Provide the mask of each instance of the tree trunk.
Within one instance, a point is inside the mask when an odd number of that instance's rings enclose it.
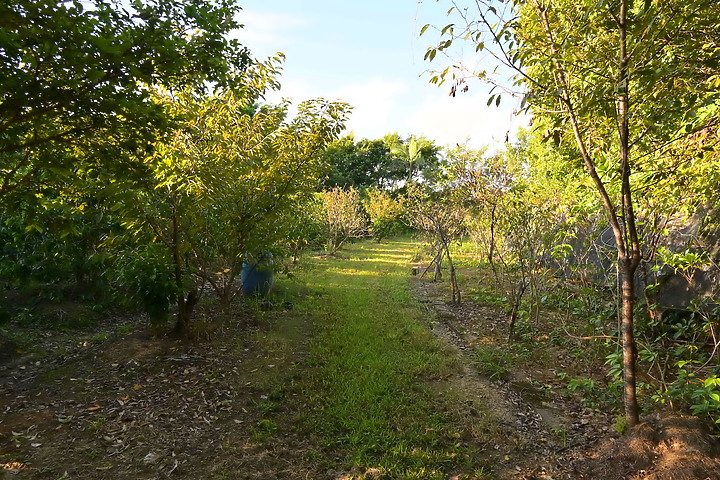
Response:
[[[620,155],[623,226],[623,238],[616,238],[617,241],[624,240],[623,247],[618,256],[621,296],[622,301],[621,322],[624,367],[624,395],[625,415],[629,428],[639,424],[638,405],[636,395],[636,361],[637,351],[634,336],[634,305],[635,301],[634,276],[641,259],[639,236],[635,219],[630,178],[631,174],[630,155],[630,130],[629,126],[630,110],[629,85],[629,59],[627,49],[627,1],[621,0],[618,19],[619,43],[618,94],[617,98],[618,128]]]
[[[448,247],[446,245],[446,253],[448,261],[450,280],[451,285],[452,299],[453,303],[457,304],[461,304],[460,290],[457,281],[456,273]]]
[[[442,279],[442,261],[444,253],[442,246],[439,246],[438,251],[434,259],[434,272],[433,281],[437,282]]]
[[[623,359],[623,377],[625,417],[629,427],[639,424],[639,412],[636,394],[636,365],[637,349],[634,337],[634,275],[636,268],[633,268],[633,262],[629,259],[619,259],[620,266],[618,270],[620,277],[619,283],[621,291],[621,324]]]
[[[173,330],[173,335],[181,337],[187,334],[188,327],[194,307],[197,302],[197,292],[192,291],[185,296],[183,285],[182,258],[180,250],[179,215],[177,203],[177,196],[173,194],[172,223],[172,241],[171,245],[173,258],[174,277],[177,294],[176,298],[177,310],[176,324]]]
[[[527,287],[527,283],[523,280],[518,286],[517,291],[513,291],[511,302],[511,309],[509,317],[509,331],[508,340],[511,341],[515,338],[515,328],[517,321],[522,300]]]

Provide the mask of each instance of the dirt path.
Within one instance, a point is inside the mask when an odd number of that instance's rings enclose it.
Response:
[[[468,305],[458,309],[442,300],[445,293],[442,285],[419,279],[413,279],[413,289],[435,319],[431,324],[432,330],[439,339],[455,351],[462,360],[462,371],[448,380],[445,387],[460,404],[468,406],[469,413],[477,405],[481,405],[490,421],[475,425],[474,436],[481,441],[488,435],[492,436],[493,461],[497,478],[553,478],[562,472],[564,459],[574,446],[589,446],[608,430],[608,417],[563,399],[550,397],[536,377],[548,377],[542,372],[536,371],[534,377],[530,372],[514,371],[510,379],[494,379],[479,373],[475,367],[474,347],[483,335],[472,322],[473,318],[496,318],[499,324],[502,314],[498,309]]]

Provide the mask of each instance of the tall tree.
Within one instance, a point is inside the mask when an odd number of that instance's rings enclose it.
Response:
[[[440,149],[430,140],[423,137],[411,136],[403,140],[396,132],[385,136],[384,141],[388,146],[393,157],[391,168],[396,181],[409,184],[424,180],[430,180],[438,173],[440,161]]]
[[[639,422],[635,380],[636,348],[634,337],[635,272],[643,257],[635,210],[634,172],[652,168],[652,160],[685,133],[686,125],[696,123],[700,110],[717,101],[718,91],[713,79],[717,72],[720,48],[714,26],[720,12],[717,2],[710,0],[679,1],[587,0],[514,0],[509,2],[473,2],[473,9],[453,0],[453,10],[459,17],[459,23],[440,28],[440,43],[428,50],[426,57],[431,60],[440,52],[447,52],[455,40],[474,42],[477,51],[488,53],[514,76],[512,81],[494,76],[490,70],[475,74],[507,92],[521,96],[533,115],[547,118],[551,124],[547,136],[561,141],[566,137],[574,142],[576,154],[582,161],[600,199],[613,232],[617,249],[618,290],[624,367],[624,403],[627,423],[632,426]],[[468,73],[449,67],[434,77],[433,81],[453,80],[457,86]],[[489,98],[499,103],[498,93]]]
[[[322,155],[330,167],[325,183],[326,187],[357,187],[388,186],[390,179],[388,178],[391,159],[389,148],[382,140],[374,140],[364,139],[357,141],[352,135],[341,138],[330,144]]]

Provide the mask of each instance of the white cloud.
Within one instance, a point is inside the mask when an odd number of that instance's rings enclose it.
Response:
[[[480,148],[484,146],[496,147],[505,142],[507,135],[512,141],[519,126],[523,126],[528,123],[525,118],[514,115],[511,106],[487,107],[487,96],[482,94],[470,95],[460,95],[456,97],[442,96],[440,94],[436,97],[426,97],[413,111],[410,115],[409,124],[413,131],[435,140],[438,145],[444,146],[467,143],[471,148]]]
[[[268,96],[268,102],[276,102],[283,98],[290,99],[294,105],[304,100],[321,97],[331,101],[342,101],[350,104],[353,108],[347,127],[347,132],[354,132],[358,138],[368,138],[373,139],[380,138],[386,134],[403,129],[399,122],[398,114],[401,110],[400,95],[404,87],[404,82],[374,77],[363,83],[350,84],[334,89],[326,89],[326,86],[318,86],[295,79],[285,81],[281,75],[282,89]]]
[[[338,98],[350,104],[354,107],[348,130],[354,131],[361,138],[379,138],[398,129],[396,114],[400,108],[399,97],[404,87],[403,82],[375,77],[364,83],[348,85],[332,93]]]
[[[487,107],[487,95],[478,92],[474,95],[462,94],[454,98],[447,95],[443,89],[431,88],[412,88],[409,81],[374,76],[365,82],[347,85],[334,89],[327,89],[327,85],[318,85],[296,78],[284,80],[281,75],[282,90],[269,96],[268,102],[276,102],[283,98],[290,99],[294,105],[304,100],[321,97],[333,101],[345,101],[354,107],[347,128],[347,133],[354,132],[357,138],[378,139],[389,133],[397,132],[403,135],[422,135],[441,146],[452,146],[465,143],[473,149],[487,146],[497,150],[505,141],[506,135],[513,141],[518,128],[528,125],[527,117],[514,115],[510,104]]]

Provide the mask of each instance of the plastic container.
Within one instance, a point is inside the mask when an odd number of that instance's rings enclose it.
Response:
[[[260,261],[250,260],[243,263],[241,273],[241,290],[244,295],[251,296],[267,296],[271,290],[274,280],[274,272],[272,266],[272,254],[268,252],[261,256]]]

